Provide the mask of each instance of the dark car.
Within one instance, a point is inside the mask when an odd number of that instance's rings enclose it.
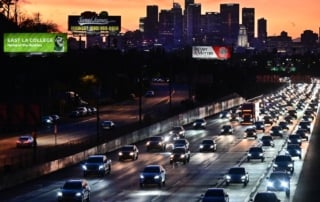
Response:
[[[287,154],[291,156],[292,157],[299,157],[300,160],[302,157],[302,150],[299,144],[287,144],[286,153]]]
[[[229,202],[229,196],[227,192],[226,192],[224,188],[208,188],[205,193],[206,194],[202,195],[202,202]]]
[[[165,151],[166,149],[166,143],[163,136],[152,136],[154,137],[150,137],[146,143],[146,147],[147,151],[156,150]]]
[[[262,147],[251,147],[248,152],[247,155],[247,161],[250,161],[252,159],[258,159],[262,161],[260,162],[263,162],[265,158],[264,153],[264,149],[263,151]]]
[[[140,171],[140,179],[139,184],[140,182],[140,187],[142,187],[147,184],[155,184],[159,186],[160,187],[164,186],[166,181],[166,170],[160,165],[147,165],[147,167],[146,165],[141,173]]]
[[[217,148],[217,144],[216,144],[215,140],[209,139],[204,139],[199,146],[199,151],[202,152],[204,151],[215,152]]]
[[[283,137],[283,130],[280,126],[276,125],[278,126],[272,126],[270,130],[270,136],[277,136],[281,138]]]
[[[267,179],[267,191],[283,191],[285,192],[287,197],[291,196],[290,195],[290,176],[287,172],[279,171],[275,171],[277,172],[272,172],[268,178]]]
[[[300,121],[298,127],[298,129],[304,129],[309,133],[311,133],[311,122],[309,121]]]
[[[273,125],[274,121],[274,120],[271,116],[267,115],[263,117],[264,123],[266,125]]]
[[[193,123],[193,128],[196,129],[205,129],[207,124],[207,123],[205,119],[201,118],[202,119],[196,119]]]
[[[222,111],[221,113],[220,111],[219,118],[222,119],[228,119],[232,116],[231,115],[230,111]]]
[[[18,138],[16,142],[16,147],[18,148],[27,147],[32,148],[30,147],[35,147],[36,145],[34,138],[30,135],[23,135],[19,137]]]
[[[281,130],[289,130],[289,124],[285,121],[281,121],[277,124],[283,129]]]
[[[180,126],[176,126],[172,127],[172,128],[169,132],[170,135],[175,135],[180,137],[181,138],[185,138],[185,130],[183,126],[182,125]]]
[[[297,134],[292,134],[288,136],[288,141],[287,139],[288,144],[299,144],[297,145],[301,146],[302,142],[301,136]]]
[[[260,139],[261,145],[264,146],[269,146],[274,147],[275,145],[273,139],[273,137],[269,135],[263,135]]]
[[[293,161],[291,156],[289,155],[284,155],[280,154],[278,155],[277,155],[274,161],[273,166],[273,170],[276,171],[284,171],[288,172],[292,174],[294,171],[294,161]]]
[[[245,186],[248,184],[249,180],[249,175],[247,171],[246,171],[244,167],[231,167],[228,172],[225,176],[225,181],[227,186],[231,183],[243,183],[244,187]]]
[[[114,129],[115,127],[115,123],[113,121],[109,120],[105,120],[100,123],[102,124],[100,124],[102,129],[107,130]]]
[[[226,134],[233,134],[234,131],[232,126],[230,125],[223,125],[221,129],[220,135],[221,133],[221,135]]]
[[[254,127],[248,127],[250,128],[246,128],[244,136],[244,138],[252,138],[257,139],[257,135],[256,130]]]
[[[309,140],[308,131],[304,129],[298,129],[295,133],[295,134],[300,135],[301,139],[304,140],[308,141]]]
[[[185,148],[186,147],[176,147],[178,148],[174,148],[171,153],[170,158],[170,164],[172,164],[178,162],[182,162],[184,164],[188,163],[190,160],[190,155],[191,157],[190,150]]]
[[[136,160],[138,159],[139,155],[139,150],[136,145],[125,145],[121,147],[119,152],[118,153],[118,157],[119,161],[122,161],[127,159]]]
[[[86,201],[90,201],[90,196],[91,190],[89,185],[87,181],[85,180],[79,179],[75,179],[73,180],[68,180],[64,183],[63,187],[61,187],[57,194],[57,198],[59,202],[62,201],[77,201],[81,202]]]
[[[87,158],[85,162],[82,166],[83,171],[83,175],[86,176],[89,174],[95,174],[100,176],[104,176],[106,174],[111,172],[111,159],[108,159],[106,155],[100,154],[102,155],[92,155]]]
[[[262,121],[257,121],[254,123],[255,129],[260,131],[265,132],[264,122]]]
[[[251,198],[250,201],[251,202],[280,202],[280,200],[277,196],[275,192],[267,191],[260,191],[262,192],[257,192],[252,200]]]

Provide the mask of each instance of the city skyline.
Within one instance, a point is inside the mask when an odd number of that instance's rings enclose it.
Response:
[[[67,32],[68,15],[79,15],[85,11],[93,11],[98,13],[102,11],[107,11],[112,16],[121,16],[121,20],[122,32],[139,30],[139,19],[146,16],[146,7],[149,5],[157,5],[160,10],[170,10],[174,2],[179,3],[184,10],[184,0],[176,0],[172,1],[156,0],[131,1],[123,0],[112,1],[108,2],[104,0],[97,0],[89,4],[83,0],[71,0],[67,1],[59,0],[48,0],[44,1],[36,0],[23,0],[18,2],[18,12],[30,17],[36,13],[40,13],[40,18],[42,22],[51,22],[57,24],[61,32]],[[286,31],[293,39],[298,38],[306,30],[311,30],[319,35],[319,25],[316,19],[320,19],[320,8],[317,4],[316,0],[291,1],[289,5],[286,1],[279,1],[272,3],[266,0],[254,1],[242,0],[234,1],[194,0],[195,3],[201,4],[201,14],[208,12],[220,12],[220,4],[227,3],[236,3],[240,5],[240,16],[242,8],[255,8],[255,36],[257,36],[257,20],[264,17],[267,21],[267,30],[268,36],[278,36],[282,31]]]

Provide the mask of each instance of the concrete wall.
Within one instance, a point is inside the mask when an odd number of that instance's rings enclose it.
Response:
[[[157,134],[165,132],[170,130],[172,126],[179,125],[185,125],[193,122],[195,119],[208,117],[218,113],[224,110],[240,105],[245,102],[245,99],[236,95],[234,95],[223,100],[205,106],[190,110],[184,113],[179,114],[160,122],[153,124],[148,127],[137,130],[119,138],[72,155],[36,166],[21,170],[21,171],[0,176],[0,190],[6,189],[25,182],[56,171],[63,168],[76,164],[86,159],[90,155],[101,153],[105,153],[119,149],[122,145],[135,143],[146,139]]]

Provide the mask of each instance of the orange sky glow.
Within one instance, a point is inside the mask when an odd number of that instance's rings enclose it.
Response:
[[[79,15],[85,11],[93,11],[99,13],[106,10],[110,16],[121,16],[122,33],[128,30],[132,31],[137,30],[139,25],[139,17],[146,17],[146,5],[158,5],[159,11],[163,9],[168,10],[172,8],[173,2],[178,2],[184,9],[184,0],[97,0],[90,1],[86,0],[20,0],[18,3],[19,12],[27,16],[32,16],[36,13],[40,13],[41,22],[51,22],[57,24],[62,32],[67,32],[68,15]],[[201,4],[201,13],[210,12],[220,12],[220,4],[225,3],[238,3],[240,6],[240,16],[242,7],[255,8],[255,21],[260,18],[265,18],[267,21],[267,28],[268,36],[278,36],[282,31],[286,31],[293,39],[300,37],[304,30],[311,30],[319,35],[320,19],[320,11],[319,0],[293,0],[289,1],[263,0],[235,0],[231,1],[211,0],[195,0],[195,3]],[[241,24],[241,16],[240,21]]]

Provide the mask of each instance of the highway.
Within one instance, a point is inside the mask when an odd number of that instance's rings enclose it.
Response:
[[[275,138],[275,147],[264,147],[266,154],[266,158],[264,162],[253,160],[249,162],[246,161],[246,155],[249,147],[260,144],[258,140],[243,138],[245,127],[236,122],[231,122],[235,129],[234,135],[219,135],[221,126],[230,122],[226,119],[219,119],[217,115],[212,117],[206,117],[208,124],[206,129],[197,130],[193,129],[191,125],[186,125],[186,137],[189,141],[191,146],[191,160],[187,165],[177,164],[170,165],[169,160],[170,150],[163,152],[146,152],[145,142],[141,142],[137,143],[140,153],[139,159],[135,161],[119,162],[117,159],[117,151],[110,152],[106,155],[112,160],[112,170],[111,174],[101,178],[95,176],[86,178],[92,189],[91,201],[200,201],[202,195],[208,187],[224,187],[230,196],[230,202],[244,202],[248,201],[256,191],[266,190],[266,178],[269,174],[272,168],[272,163],[274,158],[277,154],[282,153],[286,143],[286,137],[294,131],[299,120],[295,120],[288,131],[285,132],[284,138]],[[1,201],[56,201],[56,194],[58,190],[67,179],[82,178],[81,163],[16,187],[10,190],[1,192]],[[164,166],[167,172],[167,177],[166,186],[162,188],[151,186],[143,188],[139,188],[139,173],[147,164],[160,164]],[[250,179],[248,186],[237,184],[225,185],[223,176],[231,166],[244,166],[249,173]],[[295,170],[291,178],[291,197],[286,197],[284,192],[277,193],[278,197],[283,201],[292,201],[298,183],[304,160],[310,142],[303,142],[302,145],[303,156],[301,160],[295,158]],[[198,149],[201,140],[206,138],[214,138],[217,143],[217,152],[200,153]],[[75,133],[78,135],[87,134],[87,131],[80,130]],[[269,133],[270,126],[267,126],[265,133]],[[257,135],[259,139],[263,134],[262,132]],[[297,114],[301,119],[302,111]]]

